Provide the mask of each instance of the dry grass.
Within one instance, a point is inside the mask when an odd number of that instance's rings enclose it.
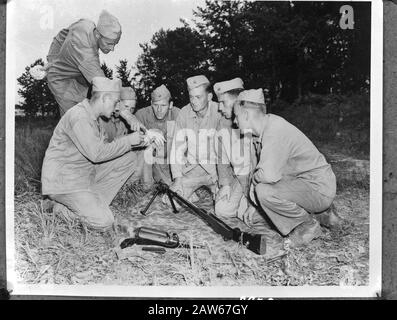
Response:
[[[90,230],[86,236],[78,222],[65,220],[50,213],[43,212],[39,195],[32,193],[16,198],[16,227],[17,263],[20,280],[27,283],[84,284],[100,283],[122,285],[181,285],[210,286],[267,285],[271,286],[286,285],[368,285],[368,196],[365,190],[356,189],[339,194],[335,202],[341,216],[347,219],[343,229],[331,232],[325,229],[322,237],[314,241],[304,249],[287,250],[287,256],[275,261],[270,261],[264,256],[257,256],[234,242],[224,242],[222,238],[212,232],[201,220],[184,210],[176,216],[156,200],[153,205],[150,216],[144,217],[136,212],[146,203],[139,202],[133,207],[112,207],[118,220],[129,227],[148,226],[156,227],[172,232],[177,232],[183,241],[194,244],[204,245],[206,249],[168,249],[164,255],[140,251],[139,247],[123,250],[122,256],[118,247],[121,238],[111,233],[101,233]],[[202,202],[208,208],[211,204],[205,192],[201,192]]]
[[[111,206],[117,220],[131,230],[139,226],[155,227],[171,232],[177,232],[181,240],[193,244],[203,245],[205,249],[190,250],[186,249],[168,249],[164,255],[144,252],[139,248],[131,248],[121,254],[118,246],[123,235],[112,232],[102,233],[88,229],[87,234],[77,220],[68,220],[43,210],[39,182],[41,162],[52,129],[16,129],[16,143],[15,237],[17,254],[17,271],[20,282],[32,284],[96,284],[133,285],[224,286],[257,285],[269,286],[328,285],[367,285],[369,270],[369,196],[368,187],[369,167],[367,162],[361,162],[324,149],[336,172],[339,183],[339,190],[335,202],[338,212],[345,220],[344,227],[336,231],[323,230],[323,235],[305,248],[291,250],[286,246],[286,255],[280,259],[273,261],[264,256],[255,255],[235,242],[226,242],[198,218],[185,210],[176,215],[158,200],[154,201],[148,217],[141,216],[138,211],[145,206],[150,196],[150,190],[144,190],[139,183],[129,183],[123,187]],[[203,189],[200,193],[200,205],[208,210],[214,210],[207,192]],[[241,223],[230,221],[237,226],[245,228]]]

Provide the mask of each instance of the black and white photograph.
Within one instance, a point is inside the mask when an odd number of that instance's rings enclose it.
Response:
[[[19,0],[7,2],[6,109],[6,209],[7,285],[15,295],[48,295],[53,296],[201,298],[314,297],[376,297],[381,291],[382,217],[382,85],[383,9],[381,1],[107,0],[39,0]]]

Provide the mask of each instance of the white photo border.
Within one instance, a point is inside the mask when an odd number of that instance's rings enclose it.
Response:
[[[7,35],[6,58],[6,169],[5,181],[6,185],[6,244],[7,286],[12,295],[76,296],[111,297],[151,297],[238,298],[245,296],[250,297],[308,297],[312,298],[329,297],[342,297],[346,298],[361,297],[375,297],[381,294],[382,250],[382,153],[383,103],[382,99],[383,81],[383,2],[378,0],[366,0],[358,2],[371,2],[371,57],[370,100],[371,105],[370,134],[370,223],[369,286],[303,286],[299,287],[283,286],[242,286],[220,287],[166,286],[141,286],[75,285],[29,285],[17,283],[15,264],[14,205],[14,155],[15,113],[16,71],[16,58],[14,26],[17,21],[17,13],[15,9],[15,1],[9,1],[7,5]],[[346,1],[347,4],[359,1]]]

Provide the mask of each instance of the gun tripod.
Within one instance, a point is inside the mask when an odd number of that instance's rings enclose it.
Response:
[[[146,216],[146,214],[151,205],[158,195],[166,193],[173,209],[174,214],[180,212],[178,211],[174,202],[174,200],[170,191],[170,190],[167,185],[162,184],[164,183],[160,183],[156,186],[156,190],[152,197],[148,203],[143,210],[140,210],[140,213],[145,216]]]

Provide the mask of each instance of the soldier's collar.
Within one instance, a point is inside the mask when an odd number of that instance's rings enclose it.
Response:
[[[210,101],[208,105],[207,111],[204,116],[203,118],[207,118],[209,117],[211,112],[211,108],[214,102],[212,101]],[[189,106],[190,104],[190,116],[193,118],[198,118],[198,116],[196,112],[195,113],[190,103]]]
[[[262,142],[263,136],[267,128],[269,120],[269,114],[266,114],[264,118],[264,122],[262,128],[262,129],[258,138],[259,141]]]

